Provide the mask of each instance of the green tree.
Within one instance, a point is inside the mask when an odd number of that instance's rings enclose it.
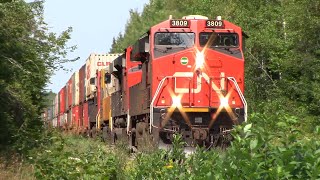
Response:
[[[70,61],[65,58],[68,51],[72,50],[76,47],[66,47],[66,43],[70,37],[71,27],[59,35],[54,33],[50,33],[46,24],[43,19],[43,6],[42,2],[27,3],[21,0],[0,2],[0,95],[0,147],[16,147],[16,149],[21,151],[33,147],[37,144],[36,139],[40,138],[43,124],[40,117],[45,102],[44,98],[45,92],[44,88],[51,74],[65,62]]]

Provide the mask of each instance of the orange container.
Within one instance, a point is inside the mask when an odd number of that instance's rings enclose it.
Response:
[[[111,110],[110,107],[111,109],[110,104],[110,97],[105,97],[104,99],[103,97],[103,101],[102,114],[102,120],[104,121],[109,120],[109,115]]]

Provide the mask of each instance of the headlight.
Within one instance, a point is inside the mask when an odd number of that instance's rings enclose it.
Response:
[[[224,107],[228,106],[228,99],[225,97],[224,97],[220,99],[220,105]]]
[[[196,69],[203,68],[205,59],[203,50],[202,52],[198,51],[197,50],[196,57],[196,63],[195,61],[196,65]]]
[[[181,105],[181,97],[179,96],[172,96],[172,106],[175,107],[180,107]]]

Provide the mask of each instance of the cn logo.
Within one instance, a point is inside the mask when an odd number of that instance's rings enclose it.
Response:
[[[210,79],[208,75],[206,73],[202,72],[201,75],[197,76],[197,84],[196,88],[191,89],[191,93],[195,93],[196,94],[201,92],[202,83],[201,81],[203,77],[208,84],[210,83]],[[223,73],[222,71],[220,74],[220,89],[212,80],[211,85],[212,89],[217,92],[220,92],[221,90],[225,90],[225,80],[226,80],[224,71]],[[193,78],[193,72],[177,72],[172,76],[176,77],[187,78]],[[177,82],[176,82],[175,83],[175,87],[174,89],[175,93],[189,93],[189,88],[180,88],[176,87]],[[176,78],[175,77],[175,82],[176,80]]]

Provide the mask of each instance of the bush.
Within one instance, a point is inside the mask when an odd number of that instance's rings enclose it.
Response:
[[[42,150],[37,149],[35,155],[28,157],[35,166],[35,176],[40,179],[115,179],[122,176],[119,160],[115,153],[111,152],[110,148],[100,142],[80,137],[72,136],[71,135],[63,136],[56,134],[49,139],[53,142],[50,146],[44,146]]]
[[[120,143],[115,147],[108,146],[96,140],[68,135],[62,135],[58,133],[50,133],[41,140],[42,148],[35,149],[35,154],[29,157],[34,167],[35,177],[41,179],[316,179],[320,178],[320,142],[317,133],[314,133],[314,137],[310,136],[305,136],[305,132],[298,130],[299,121],[297,117],[293,115],[289,115],[284,112],[277,115],[270,115],[267,113],[252,113],[249,119],[251,123],[239,125],[235,127],[232,133],[234,139],[231,144],[226,150],[214,149],[209,151],[199,148],[192,154],[188,156],[184,153],[183,148],[184,144],[180,135],[176,135],[172,150],[159,150],[149,153],[136,153],[134,158],[130,156],[124,143]],[[315,127],[315,132],[319,131],[319,127]]]
[[[139,154],[134,162],[134,168],[128,172],[130,179],[315,179],[320,178],[320,141],[315,138],[298,139],[302,137],[301,131],[296,130],[287,124],[297,120],[293,117],[284,115],[279,119],[273,119],[267,118],[264,120],[279,122],[274,124],[276,125],[280,122],[285,122],[282,126],[289,131],[273,131],[265,128],[264,123],[258,123],[253,126],[252,124],[245,124],[236,127],[233,133],[234,139],[231,146],[225,151],[214,150],[208,151],[198,148],[196,152],[190,156],[186,157],[181,147],[180,137],[178,136],[172,150],[168,151],[160,150],[151,154]],[[263,114],[255,114],[249,119],[256,122],[261,122],[260,117],[264,117]]]

